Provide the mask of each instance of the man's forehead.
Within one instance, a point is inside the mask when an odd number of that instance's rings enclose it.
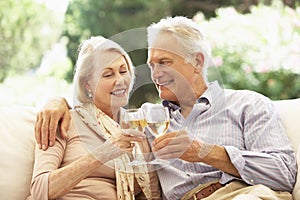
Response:
[[[148,56],[147,63],[159,62],[163,60],[172,60],[177,58],[180,57],[184,59],[185,57],[182,55],[181,55],[174,51],[170,51],[163,49],[154,48],[150,48],[148,51]]]
[[[165,52],[166,54],[169,53],[175,54],[179,56],[184,57],[185,56],[184,52],[184,48],[182,46],[172,34],[173,33],[167,32],[159,32],[157,36],[152,44],[150,44],[149,49],[148,57],[151,57],[158,52],[161,53]]]
[[[163,49],[151,48],[149,50],[149,54],[148,58],[152,60],[159,60],[167,58],[172,58],[174,57],[172,53],[172,52],[167,51]]]

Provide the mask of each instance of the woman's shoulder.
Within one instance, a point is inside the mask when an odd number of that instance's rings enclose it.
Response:
[[[80,122],[78,120],[78,115],[76,111],[72,109],[70,111],[70,117],[71,117],[69,125],[67,132],[68,136],[68,139],[72,139],[72,138],[77,136],[78,134],[77,128],[76,127],[76,123]]]
[[[74,137],[78,136],[80,131],[90,131],[90,129],[88,129],[81,116],[76,110],[72,109],[71,111],[70,109],[70,114],[71,118],[69,126],[67,133],[68,133],[68,138],[71,139]]]

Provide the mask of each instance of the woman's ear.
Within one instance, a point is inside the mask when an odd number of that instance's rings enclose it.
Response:
[[[84,84],[84,86],[86,90],[87,91],[91,91],[91,88],[89,80],[88,82],[87,80]]]

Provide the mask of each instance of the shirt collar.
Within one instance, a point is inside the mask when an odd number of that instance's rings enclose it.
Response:
[[[221,88],[217,81],[215,81],[210,83],[209,82],[207,90],[196,100],[195,104],[201,103],[202,104],[207,104],[214,105],[217,100],[221,98],[224,94],[224,92],[223,88]],[[163,106],[167,107],[170,109],[168,110],[174,111],[180,109],[180,106],[175,103],[171,101],[165,100],[162,101]]]
[[[197,101],[198,103],[202,103],[204,101],[208,101],[209,104],[213,105],[222,97],[224,97],[224,89],[220,87],[218,81],[214,81],[210,83],[209,82],[207,90],[203,93]]]

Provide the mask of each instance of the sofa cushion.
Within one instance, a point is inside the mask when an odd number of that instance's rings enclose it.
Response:
[[[34,136],[34,130],[35,112],[32,108],[16,107],[9,107],[5,108],[0,108],[0,148],[1,146],[0,154],[1,160],[0,169],[1,173],[0,186],[0,195],[1,199],[24,200],[28,196],[32,172],[34,157],[34,149],[35,145]]]
[[[297,151],[297,155],[298,171],[296,183],[294,187],[293,194],[294,199],[296,200],[300,200],[300,173],[299,175],[300,167],[300,146],[299,144]]]
[[[278,110],[283,121],[288,135],[292,143],[294,149],[297,151],[298,147],[300,143],[300,125],[299,121],[300,105],[300,99],[293,99],[291,100],[287,100],[273,101],[276,108],[276,110]]]
[[[300,125],[299,121],[300,105],[300,99],[294,99],[292,100],[286,100],[274,101],[275,107],[276,105],[276,110],[278,110],[286,128],[287,133],[291,141],[294,148],[297,153],[298,172],[299,172],[300,168]],[[299,199],[300,200],[300,174],[298,173],[296,183],[293,191],[293,195],[294,199],[298,200]]]

